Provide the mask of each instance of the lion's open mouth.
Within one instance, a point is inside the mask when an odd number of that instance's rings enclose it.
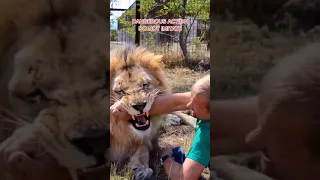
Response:
[[[132,119],[129,120],[129,121],[135,129],[142,131],[147,130],[150,126],[150,121],[151,117],[150,117],[148,112],[143,113],[145,114],[136,115],[132,115]]]

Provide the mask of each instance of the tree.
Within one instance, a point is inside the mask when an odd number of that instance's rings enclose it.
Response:
[[[208,24],[210,23],[209,19],[210,11],[210,1],[208,0],[173,0],[168,3],[168,4],[164,6],[163,10],[161,10],[161,13],[166,14],[171,13],[173,16],[178,17],[184,19],[187,17],[185,16],[191,17],[190,20],[189,25],[186,25],[182,24],[182,30],[179,34],[179,44],[185,59],[185,62],[188,67],[191,68],[192,64],[190,61],[187,50],[187,39],[189,35],[191,29],[196,19],[200,19],[203,23]],[[206,37],[208,33],[208,29],[204,29],[204,31],[202,31],[201,40]]]
[[[209,19],[210,9],[210,0],[168,0],[164,3],[158,2],[160,0],[141,0],[140,3],[140,14],[141,18],[155,18],[150,16],[150,12],[157,8],[161,6],[160,10],[155,11],[159,16],[163,15],[164,16],[168,16],[170,19],[175,18],[179,18],[184,19],[187,17],[191,18],[187,26],[182,23],[182,30],[176,38],[179,42],[180,47],[184,56],[185,62],[188,67],[191,68],[192,64],[189,59],[187,48],[187,40],[191,30],[192,26],[197,18],[205,24],[209,25],[210,23]],[[118,19],[123,26],[129,33],[133,38],[135,35],[135,26],[132,26],[131,19],[135,17],[135,11],[136,13],[135,7],[128,10]],[[201,41],[208,40],[208,33],[209,35],[208,29],[204,29],[200,38]],[[126,21],[126,17],[129,17],[130,21]],[[162,32],[158,33],[166,34]],[[112,1],[118,1],[114,0]]]
[[[110,30],[110,40],[113,41],[117,41],[118,37],[118,35],[117,30]]]

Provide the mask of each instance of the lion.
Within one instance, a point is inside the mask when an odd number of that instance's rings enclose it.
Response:
[[[18,117],[22,117],[27,124],[37,131],[40,142],[47,152],[52,155],[61,166],[69,170],[73,179],[77,179],[81,174],[90,171],[105,171],[109,166],[110,130],[109,112],[108,108],[110,95],[108,86],[109,76],[108,64],[109,60],[109,28],[110,24],[106,21],[108,12],[103,9],[110,5],[102,0],[78,1],[62,1],[58,0],[25,2],[16,0],[8,2],[7,6],[13,6],[12,13],[4,14],[0,20],[0,37],[5,37],[4,32],[8,37],[3,39],[0,46],[1,60],[0,84],[1,88],[1,106],[9,110]],[[34,8],[34,11],[30,12],[30,8]],[[104,177],[109,177],[109,173]],[[12,27],[11,31],[7,30]]]
[[[117,48],[112,51],[110,57],[110,85],[111,105],[117,102],[121,102],[125,110],[132,115],[132,119],[128,121],[118,119],[111,115],[110,124],[111,137],[110,144],[110,161],[123,162],[129,158],[129,166],[133,171],[135,178],[141,180],[146,179],[150,179],[153,174],[153,170],[149,166],[150,155],[149,152],[157,147],[158,131],[164,119],[164,115],[158,116],[150,116],[149,111],[156,96],[170,93],[167,81],[163,69],[162,56],[155,54],[143,47],[137,47],[133,45],[129,45],[123,48]]]

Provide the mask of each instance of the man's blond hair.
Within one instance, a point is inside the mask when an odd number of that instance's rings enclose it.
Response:
[[[209,102],[210,98],[210,75],[207,75],[205,76],[200,79],[193,85],[192,90],[193,95],[196,96],[200,95],[205,96],[208,100],[208,102],[207,109],[210,110],[210,100]]]

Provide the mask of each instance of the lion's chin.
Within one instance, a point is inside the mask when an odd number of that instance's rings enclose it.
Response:
[[[142,131],[148,130],[150,126],[151,122],[151,120],[150,122],[151,116],[149,116],[149,113],[145,113],[143,114],[138,115],[134,115],[133,114],[132,119],[129,120],[129,121],[133,127],[137,130]]]

